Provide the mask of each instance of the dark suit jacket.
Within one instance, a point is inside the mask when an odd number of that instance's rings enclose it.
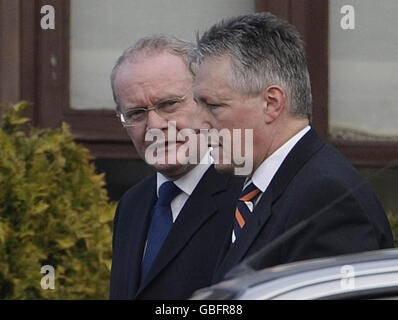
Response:
[[[229,270],[243,260],[269,244],[275,239],[289,229],[318,212],[340,196],[358,186],[363,180],[358,172],[339,151],[322,141],[312,128],[295,146],[284,161],[256,206],[251,217],[233,245],[229,234],[226,238],[224,249],[226,253],[220,262],[213,281],[219,282]],[[367,182],[346,198],[335,205],[293,237],[254,263],[254,270],[295,261],[393,247],[393,239],[391,229],[383,209]]]
[[[142,257],[150,221],[150,214],[156,200],[156,174],[128,190],[119,202],[114,221],[113,256],[110,295],[110,299],[186,299],[197,289],[210,285],[216,264],[224,242],[225,234],[230,231],[230,227],[233,222],[233,218],[236,201],[242,189],[243,180],[224,176],[216,172],[212,165],[202,178],[180,212],[152,267],[144,283],[140,283],[140,274]]]

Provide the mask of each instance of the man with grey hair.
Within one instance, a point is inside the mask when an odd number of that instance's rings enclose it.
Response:
[[[366,184],[353,190],[363,182],[358,172],[336,149],[322,141],[310,124],[312,109],[311,89],[303,42],[295,28],[269,13],[256,13],[226,19],[212,27],[198,39],[197,49],[191,64],[195,73],[194,98],[202,108],[204,123],[217,130],[228,129],[253,130],[253,169],[248,176],[236,206],[234,226],[226,236],[225,247],[227,254],[217,268],[214,281],[220,281],[226,273],[243,260],[272,242],[288,230],[324,209],[324,213],[306,227],[264,256],[260,256],[250,264],[256,269],[306,259],[393,247],[392,233],[384,211],[370,187]],[[231,173],[238,164],[216,164],[217,170]],[[351,190],[349,195],[332,206],[326,207]],[[224,147],[221,142],[218,147],[221,154]]]
[[[183,147],[183,141],[176,141],[175,136],[185,128],[197,129],[196,122],[199,108],[193,100],[192,88],[193,76],[188,67],[188,58],[193,48],[192,44],[172,37],[156,35],[141,39],[133,46],[127,49],[118,60],[112,72],[111,83],[118,114],[132,141],[139,156],[153,167],[157,173],[128,190],[119,202],[114,221],[113,252],[110,293],[110,299],[187,299],[195,290],[210,285],[215,266],[219,256],[225,234],[233,220],[234,203],[230,199],[237,199],[243,181],[223,176],[216,171],[206,155],[199,155],[200,164],[182,162],[175,156]],[[164,162],[160,158],[153,162],[149,162],[147,151],[154,142],[147,135],[153,131],[163,134],[161,141],[156,140],[157,152],[164,155]]]

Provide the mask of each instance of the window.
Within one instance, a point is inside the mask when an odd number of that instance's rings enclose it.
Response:
[[[54,0],[50,1],[37,1],[36,6],[47,4],[53,5],[56,12],[56,28],[52,31],[37,29],[37,49],[36,100],[35,123],[47,127],[59,126],[62,121],[69,123],[77,140],[86,144],[97,157],[104,158],[136,158],[137,155],[131,142],[115,115],[109,80],[110,73],[114,63],[123,50],[141,37],[153,33],[169,33],[190,40],[195,40],[195,30],[203,30],[222,17],[255,11],[255,4],[253,0],[207,0],[199,2],[195,0],[184,1],[174,0],[167,1],[143,0],[135,1],[121,0],[116,3],[105,0]]]
[[[313,93],[314,107],[313,127],[325,138],[339,148],[356,166],[382,166],[398,158],[398,110],[396,89],[398,82],[397,72],[398,68],[398,37],[396,31],[398,23],[394,15],[398,8],[398,3],[394,0],[384,0],[382,5],[372,0],[353,0],[348,2],[354,8],[355,20],[355,30],[348,30],[341,28],[341,22],[347,11],[340,12],[348,1],[340,0],[327,1],[295,0],[264,0],[257,1],[259,10],[270,11],[286,19],[297,27],[305,40]]]
[[[0,5],[0,78],[2,85],[0,92],[0,101],[5,102],[25,99],[35,102],[35,107],[32,116],[36,125],[47,127],[59,126],[62,121],[69,123],[77,140],[86,144],[97,157],[104,158],[133,158],[138,157],[129,139],[114,114],[109,83],[110,70],[117,56],[138,37],[155,32],[175,34],[180,37],[194,39],[194,29],[203,30],[222,17],[254,11],[270,11],[295,25],[305,40],[314,101],[313,126],[323,138],[333,143],[355,164],[361,166],[381,166],[398,157],[398,126],[396,122],[398,110],[394,95],[397,84],[397,24],[394,14],[398,6],[395,0],[385,0],[382,7],[371,0],[353,0],[349,2],[355,9],[355,30],[341,30],[340,20],[344,15],[339,11],[346,1],[284,0],[190,0],[184,1],[120,0],[117,5],[106,0],[1,0]],[[44,5],[54,5],[56,22],[55,30],[41,30],[40,25],[40,8]]]

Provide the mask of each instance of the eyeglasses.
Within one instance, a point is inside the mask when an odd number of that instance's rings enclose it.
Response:
[[[117,115],[120,119],[121,122],[124,127],[132,127],[144,124],[147,120],[149,111],[153,110],[161,117],[169,121],[169,117],[182,107],[184,103],[190,92],[190,89],[184,96],[180,97],[173,98],[161,101],[152,107],[140,107],[128,109],[123,112],[118,113]]]

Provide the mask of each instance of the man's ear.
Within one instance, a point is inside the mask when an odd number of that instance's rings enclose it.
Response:
[[[285,92],[283,88],[277,85],[272,85],[268,87],[263,91],[264,102],[265,106],[264,107],[265,120],[267,124],[274,122],[280,115],[286,107],[287,101],[287,97]]]

